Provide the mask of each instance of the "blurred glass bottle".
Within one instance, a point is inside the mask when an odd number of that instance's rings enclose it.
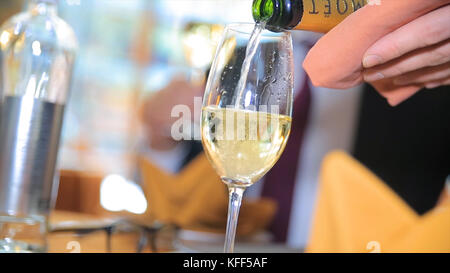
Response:
[[[58,178],[55,174],[64,109],[68,95],[77,44],[75,35],[71,27],[57,15],[57,0],[30,0],[26,10],[8,20],[0,29],[0,189],[0,252],[46,252],[47,219],[57,193]]]
[[[274,31],[292,30],[305,30],[317,32],[326,33],[342,21],[349,15],[357,10],[367,4],[369,0],[254,0],[252,8],[253,19],[257,22],[264,22],[267,29]],[[374,0],[376,4],[379,1]]]

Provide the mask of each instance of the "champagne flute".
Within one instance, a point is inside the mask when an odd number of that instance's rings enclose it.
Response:
[[[284,150],[290,130],[291,124],[293,93],[293,61],[292,38],[288,32],[271,32],[253,24],[233,24],[226,27],[221,41],[217,49],[215,58],[209,76],[203,102],[201,125],[203,147],[209,160],[229,190],[229,202],[227,226],[224,252],[229,253],[233,252],[239,211],[245,189],[260,180],[274,165]]]

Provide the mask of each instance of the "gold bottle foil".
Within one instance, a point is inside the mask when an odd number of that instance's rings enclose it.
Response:
[[[317,32],[326,33],[346,18],[350,14],[367,4],[368,0],[303,0],[303,5],[304,9],[302,21],[294,28],[298,30],[305,30]]]

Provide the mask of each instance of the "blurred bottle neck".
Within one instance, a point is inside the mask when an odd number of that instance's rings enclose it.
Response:
[[[42,15],[57,15],[57,0],[30,0],[28,10],[32,11],[34,13]]]

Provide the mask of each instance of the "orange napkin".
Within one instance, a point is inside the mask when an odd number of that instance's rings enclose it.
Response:
[[[422,216],[417,214],[397,195],[382,181],[362,165],[343,152],[333,152],[325,158],[322,169],[319,190],[319,196],[312,227],[310,239],[307,249],[308,252],[450,252],[450,202],[444,202],[428,213]]]
[[[450,3],[450,0],[381,0],[379,5],[367,5],[351,15],[320,39],[307,55],[303,65],[314,85],[319,86],[338,89],[345,89],[353,87],[363,82],[362,71],[363,71],[362,60],[365,53],[377,40],[401,26],[443,5]],[[394,85],[389,78],[373,83],[374,87],[385,97],[392,106],[401,102],[418,91],[421,87],[417,85],[412,85],[400,87]]]
[[[225,233],[228,204],[228,191],[203,153],[195,159],[178,174],[174,175],[165,172],[144,159],[141,160],[141,166],[144,192],[148,201],[148,213],[151,218],[167,223],[175,224],[184,229],[220,233]],[[271,222],[277,206],[273,201],[268,199],[248,200],[244,199],[240,213],[237,233],[241,236],[250,235],[262,230]]]

